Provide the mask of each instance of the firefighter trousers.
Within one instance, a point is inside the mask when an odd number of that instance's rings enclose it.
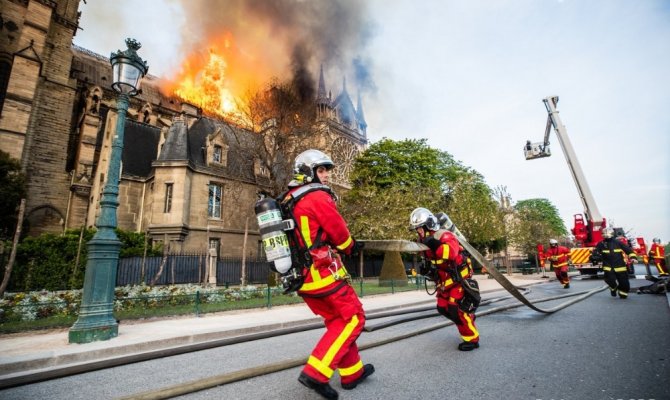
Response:
[[[460,284],[456,284],[446,289],[438,289],[437,296],[437,309],[439,313],[454,322],[464,342],[470,342],[477,343],[479,340],[479,334],[475,322],[476,317],[474,313],[467,313],[461,310],[459,303],[464,295],[464,289]]]
[[[363,307],[354,290],[350,285],[345,285],[338,291],[324,297],[302,297],[313,313],[324,318],[326,331],[314,348],[303,370],[305,374],[322,383],[328,382],[336,370],[338,370],[342,384],[348,384],[359,378],[363,372],[363,366],[356,342],[364,326],[365,318]]]
[[[612,295],[614,296],[617,294],[622,298],[626,298],[630,290],[630,284],[628,274],[627,267],[623,266],[624,267],[603,267],[604,275],[604,279],[606,283],[609,287]]]
[[[668,275],[668,271],[665,264],[665,260],[660,258],[653,258],[654,265],[656,266],[659,275]]]
[[[565,285],[570,283],[570,281],[568,273],[568,268],[570,268],[566,265],[567,266],[555,267],[554,266],[554,271],[557,278],[561,284]]]

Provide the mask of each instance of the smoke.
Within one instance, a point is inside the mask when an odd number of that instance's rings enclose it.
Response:
[[[212,39],[228,33],[233,39],[235,48],[240,56],[234,67],[250,69],[262,75],[260,79],[276,78],[298,82],[307,95],[314,88],[320,66],[323,65],[326,76],[326,84],[330,87],[336,87],[343,77],[355,78],[356,89],[369,90],[375,87],[370,72],[371,62],[365,58],[366,46],[374,31],[367,15],[367,2],[356,0],[229,0],[216,2],[209,0],[180,0],[184,11],[186,22],[182,32],[183,52],[187,54],[199,49],[206,49]]]

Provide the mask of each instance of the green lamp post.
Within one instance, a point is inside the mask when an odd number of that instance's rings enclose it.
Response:
[[[106,182],[100,203],[100,213],[96,221],[97,232],[88,243],[88,254],[81,305],[78,319],[69,330],[69,343],[85,343],[110,339],[118,335],[118,324],[113,315],[114,292],[119,255],[121,244],[115,232],[117,226],[118,190],[122,152],[124,143],[124,132],[126,116],[129,104],[129,98],[138,94],[139,81],[148,72],[148,64],[137,55],[137,51],[142,45],[135,40],[128,38],[126,42],[128,48],[124,51],[120,50],[110,56],[113,73],[112,88],[118,93],[117,106],[118,113],[116,127],[116,134],[112,142],[111,153]]]

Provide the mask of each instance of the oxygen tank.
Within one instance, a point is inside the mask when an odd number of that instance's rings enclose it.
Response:
[[[288,238],[283,229],[284,225],[281,211],[278,202],[271,198],[265,198],[257,202],[255,206],[255,211],[267,260],[274,262],[274,269],[278,272],[282,274],[286,273],[292,265],[291,254]]]

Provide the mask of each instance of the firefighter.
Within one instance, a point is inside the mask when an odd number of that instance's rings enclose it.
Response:
[[[637,259],[636,255],[631,247],[614,238],[614,232],[612,228],[606,227],[602,231],[603,240],[597,244],[594,250],[594,259],[598,259],[602,260],[605,281],[610,289],[611,297],[616,297],[618,292],[619,297],[623,299],[627,299],[630,288],[629,278],[627,268],[627,257]]]
[[[553,268],[556,276],[559,281],[566,289],[570,287],[570,279],[568,273],[569,266],[568,263],[570,256],[570,250],[564,246],[559,246],[558,242],[554,239],[549,239],[550,247],[544,254],[545,260],[548,260]]]
[[[461,280],[472,276],[471,270],[465,257],[460,254],[459,250],[460,246],[457,237],[447,229],[441,229],[437,218],[428,210],[424,208],[417,208],[410,214],[410,229],[416,230],[420,242],[428,246],[429,250],[424,251],[424,255],[429,264],[424,264],[420,273],[430,277],[436,282],[437,311],[441,314],[455,323],[462,338],[463,342],[458,345],[458,349],[462,351],[470,351],[479,347],[479,333],[475,324],[475,314],[463,311],[459,305],[465,295]]]
[[[309,250],[313,264],[303,270],[304,282],[297,291],[312,312],[324,319],[326,331],[314,348],[298,379],[300,383],[315,391],[326,399],[338,399],[338,392],[328,383],[335,371],[339,372],[341,385],[344,390],[353,389],[375,371],[373,364],[362,364],[356,341],[362,331],[365,321],[363,306],[348,280],[349,276],[338,254],[353,255],[362,247],[351,236],[346,223],[337,210],[334,196],[328,187],[330,171],[334,166],[332,160],[323,152],[311,149],[300,154],[295,158],[293,179],[289,184],[289,190],[281,198],[286,199],[302,188],[310,190],[294,204],[293,214],[303,246]]]
[[[648,255],[650,260],[652,260],[658,271],[659,276],[668,276],[668,270],[666,266],[665,257],[665,250],[661,243],[660,238],[654,238],[653,242]]]

